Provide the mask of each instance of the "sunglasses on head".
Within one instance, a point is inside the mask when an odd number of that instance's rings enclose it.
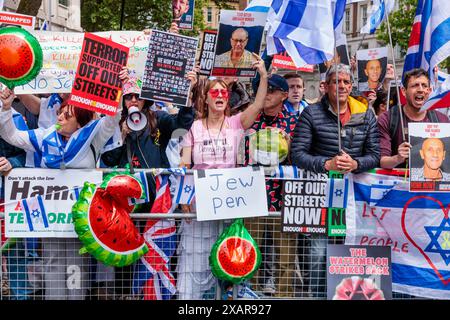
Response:
[[[129,101],[133,99],[133,97],[137,100],[139,100],[139,94],[135,93],[132,93],[124,95],[124,99],[127,101]]]
[[[226,89],[211,89],[207,92],[209,92],[212,98],[217,98],[220,93],[222,97],[227,98],[229,94],[228,90]]]

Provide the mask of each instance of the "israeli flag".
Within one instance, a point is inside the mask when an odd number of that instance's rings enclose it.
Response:
[[[285,179],[295,179],[299,177],[298,167],[294,166],[285,166],[279,165],[279,166],[273,169],[270,175],[272,178]]]
[[[327,191],[325,203],[328,204],[328,208],[347,208],[348,189],[349,185],[347,178],[340,179],[330,178],[327,182]]]
[[[140,199],[132,198],[128,198],[128,203],[131,207],[133,205],[146,203],[150,202],[148,186],[148,182],[147,177],[144,171],[141,171],[136,173],[135,172],[134,177],[139,180],[140,180],[144,188],[145,194],[145,198]]]
[[[373,4],[370,8],[368,13],[369,17],[366,24],[361,29],[360,33],[371,34],[375,33],[377,28],[389,13],[393,10],[394,6],[394,0],[373,0]]]
[[[174,202],[177,204],[190,204],[194,198],[195,194],[194,176],[192,175],[181,175],[176,177],[175,189],[174,196]]]
[[[393,189],[401,180],[387,180],[382,179],[384,180],[380,180],[376,183],[372,184],[370,191],[370,194],[369,205],[373,207],[374,206],[387,195],[389,191]]]
[[[243,10],[245,11],[258,12],[268,12],[270,7],[272,3],[272,0],[251,0],[247,7]]]
[[[21,205],[24,211],[25,211],[26,221],[28,225],[30,231],[34,231],[36,228],[41,229],[43,224],[44,228],[49,227],[46,211],[44,206],[42,197],[39,195],[35,197],[28,198],[21,200]]]

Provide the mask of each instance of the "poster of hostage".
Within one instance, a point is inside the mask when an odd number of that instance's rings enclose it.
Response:
[[[250,77],[254,77],[257,73],[252,67],[252,63],[256,61],[252,54],[253,53],[259,56],[260,47],[267,15],[266,13],[241,11],[221,10],[218,36],[215,55],[214,67],[212,73],[213,76]]]
[[[450,123],[408,123],[409,140],[411,147],[409,164],[410,168],[410,191],[421,191],[444,192],[450,191],[450,157],[445,155],[450,149]]]
[[[282,224],[282,232],[317,234],[327,235],[327,211],[328,211],[326,203],[327,174],[316,174],[311,172],[305,171],[304,180],[285,180],[283,186],[283,205],[281,210]]]
[[[119,74],[122,69],[127,63],[129,48],[104,38],[86,32],[76,75],[72,89],[69,104],[82,108],[108,115],[115,115],[117,110],[122,91],[122,82],[119,78]]]
[[[187,73],[193,70],[195,62],[195,57],[198,43],[198,39],[160,31],[152,30],[150,40],[144,74],[141,98],[146,99],[172,103],[178,105],[185,106],[187,105],[191,82],[186,77]]]
[[[388,246],[367,246],[327,245],[327,300],[390,300],[392,297],[392,277],[391,248]]]

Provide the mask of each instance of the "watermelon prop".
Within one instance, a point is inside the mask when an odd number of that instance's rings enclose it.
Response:
[[[281,129],[273,127],[267,127],[256,132],[250,135],[249,146],[249,153],[251,158],[254,163],[259,163],[263,165],[278,165],[284,161],[287,157],[289,149],[289,145],[288,140]]]
[[[8,27],[0,29],[0,81],[12,90],[16,86],[26,84],[35,78],[39,73],[42,67],[43,57],[42,49],[37,39],[27,31],[21,28],[15,27]]]
[[[73,221],[77,235],[84,246],[80,250],[80,254],[89,253],[98,260],[109,266],[122,267],[132,264],[148,251],[148,247],[129,216],[134,207],[128,205],[127,197],[136,198],[145,198],[145,190],[141,182],[129,173],[119,173],[115,172],[105,177],[100,187],[86,181],[77,201],[72,208]]]
[[[258,246],[245,227],[242,219],[237,219],[234,223],[229,226],[220,236],[213,246],[209,259],[212,273],[216,278],[229,281],[235,284],[251,278],[260,266],[261,262],[261,253]]]

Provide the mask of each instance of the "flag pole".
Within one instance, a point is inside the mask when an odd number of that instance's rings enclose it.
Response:
[[[335,67],[336,88],[337,108],[337,115],[338,135],[338,154],[340,154],[342,150],[341,136],[341,132],[340,113],[339,92],[338,83],[338,73],[337,65],[337,60],[335,57],[334,61]],[[335,39],[335,53],[337,52],[336,43],[336,36]]]
[[[394,73],[394,79],[396,88],[397,96],[397,105],[399,109],[400,114],[400,118],[402,137],[402,141],[406,141],[403,117],[403,112],[402,107],[400,101],[400,91],[397,79],[396,64],[393,46],[389,18],[389,14],[386,14],[388,31],[389,38],[393,63]],[[389,90],[390,85],[387,89]]]

